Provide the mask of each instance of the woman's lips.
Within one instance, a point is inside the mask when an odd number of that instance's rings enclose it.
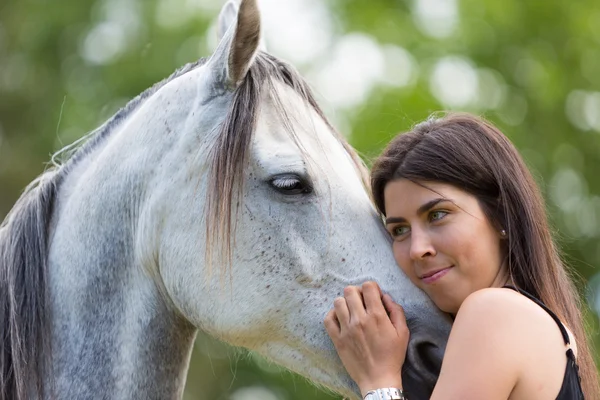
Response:
[[[427,284],[431,284],[431,283],[435,282],[447,274],[453,267],[454,266],[451,266],[431,273],[424,274],[421,278],[422,281]]]

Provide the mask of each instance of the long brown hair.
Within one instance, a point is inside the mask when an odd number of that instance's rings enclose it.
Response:
[[[560,256],[551,234],[543,198],[532,176],[515,147],[502,132],[490,123],[473,115],[461,113],[446,115],[440,118],[431,118],[419,124],[411,131],[394,138],[372,166],[371,183],[374,200],[380,212],[385,215],[384,188],[390,181],[403,178],[416,182],[438,182],[450,184],[468,192],[478,198],[481,207],[493,225],[507,232],[507,262],[509,276],[513,284],[537,297],[559,316],[572,331],[577,341],[579,366],[582,385],[586,398],[600,400],[600,390],[590,342],[585,332],[582,314],[582,302]]]

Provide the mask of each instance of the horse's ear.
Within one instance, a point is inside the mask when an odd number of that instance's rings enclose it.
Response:
[[[246,75],[258,51],[261,47],[261,34],[260,15],[256,0],[230,0],[223,8],[219,16],[218,24],[219,44],[210,61],[213,67],[225,74],[218,74],[220,80],[224,80],[228,86],[237,87]]]
[[[239,0],[230,0],[222,8],[218,18],[217,30],[218,40],[221,41],[230,27],[237,22],[237,16],[239,8]]]

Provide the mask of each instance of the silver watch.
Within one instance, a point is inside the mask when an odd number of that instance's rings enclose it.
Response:
[[[405,396],[402,390],[397,388],[378,388],[380,389],[371,390],[365,395],[364,400],[409,400]]]

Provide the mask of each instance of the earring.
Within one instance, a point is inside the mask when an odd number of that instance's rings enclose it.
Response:
[[[503,228],[500,232],[500,236],[504,238],[508,235],[507,234],[505,230]]]

